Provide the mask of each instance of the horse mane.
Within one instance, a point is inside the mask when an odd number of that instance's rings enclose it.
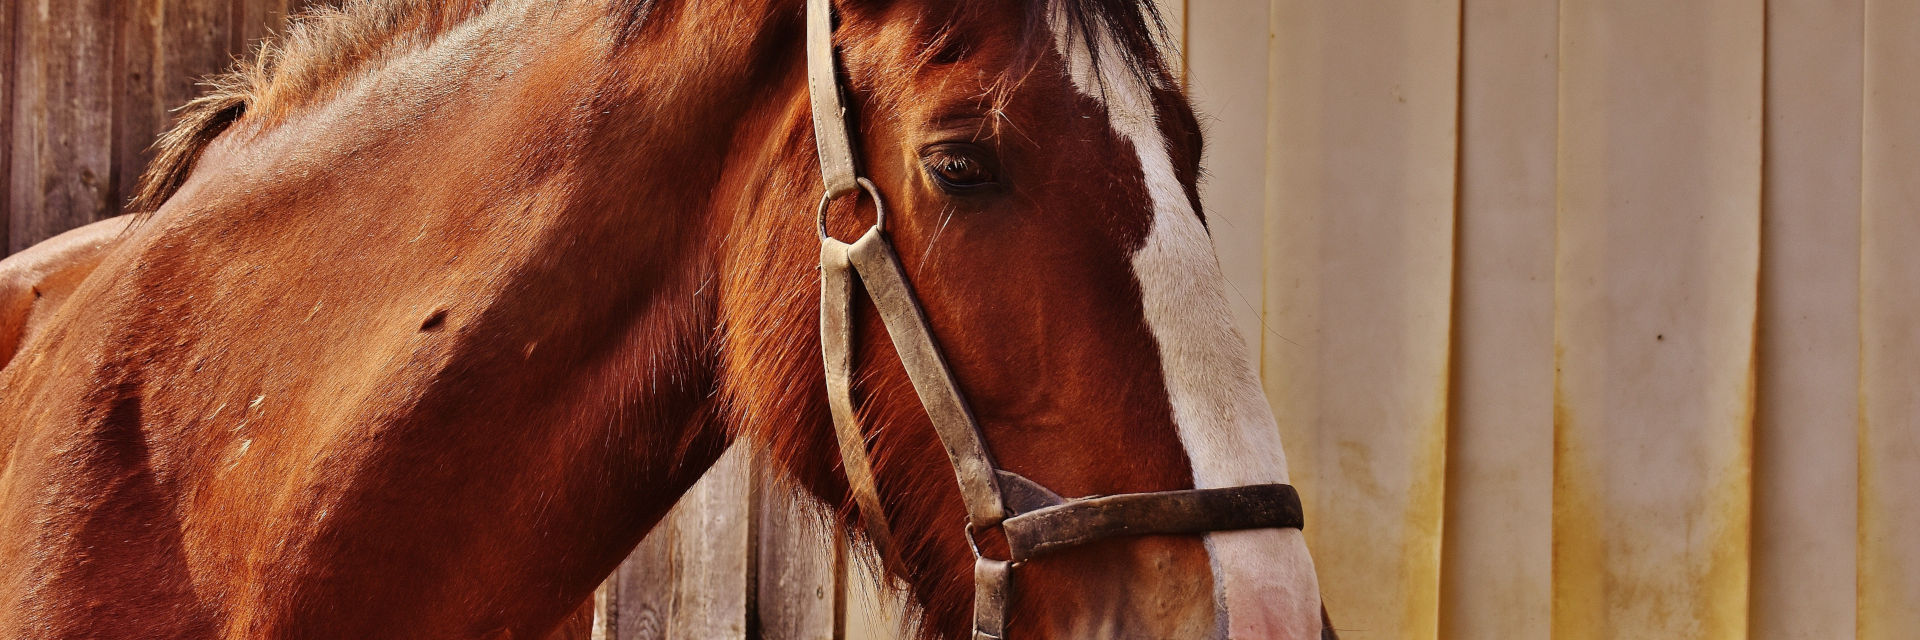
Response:
[[[156,210],[181,187],[206,148],[235,122],[246,116],[276,118],[332,95],[353,79],[400,52],[425,47],[451,29],[486,12],[496,0],[348,0],[337,6],[319,5],[291,18],[286,32],[260,41],[250,56],[239,58],[230,70],[204,80],[205,93],[179,108],[174,126],[158,138],[152,148],[155,156],[143,173],[126,210],[145,214]],[[650,9],[653,0],[613,0],[608,8],[622,33],[634,31]]]
[[[139,178],[128,212],[153,213],[183,185],[205,148],[242,117],[280,117],[298,106],[311,104],[332,94],[357,75],[397,51],[427,46],[448,30],[487,11],[495,0],[348,0],[337,7],[321,5],[293,17],[284,35],[263,40],[249,57],[239,58],[230,70],[205,80],[206,93],[179,108],[174,126],[153,143],[154,158]],[[1056,2],[1068,24],[1089,42],[1102,30],[1117,39],[1129,68],[1144,78],[1162,78],[1163,66],[1155,53],[1166,29],[1153,3],[1145,0],[1031,0],[1027,13],[1022,57],[1033,58],[1052,41],[1046,23]],[[632,40],[657,2],[653,0],[611,0],[607,9],[618,44]],[[931,57],[943,49],[948,29],[940,29],[926,50]]]

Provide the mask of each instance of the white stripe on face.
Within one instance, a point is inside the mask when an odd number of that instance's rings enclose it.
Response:
[[[1103,31],[1094,34],[1103,64],[1095,70],[1086,40],[1066,22],[1063,5],[1055,2],[1050,21],[1057,47],[1078,90],[1105,105],[1113,130],[1135,148],[1155,217],[1145,244],[1131,259],[1142,292],[1146,324],[1155,338],[1178,433],[1193,468],[1196,489],[1289,481],[1277,426],[1244,343],[1231,324],[1223,277],[1209,237],[1173,168],[1166,141],[1157,124],[1152,90],[1125,67],[1113,36]],[[1215,581],[1217,615],[1224,636],[1243,639],[1311,639],[1320,637],[1320,600],[1312,562],[1300,531],[1269,529],[1208,534],[1206,542]]]

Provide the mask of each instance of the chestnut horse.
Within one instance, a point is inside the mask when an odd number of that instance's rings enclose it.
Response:
[[[186,109],[134,199],[142,218],[108,223],[0,264],[0,339],[18,343],[0,376],[0,636],[23,638],[541,638],[575,609],[731,442],[762,448],[797,485],[835,508],[836,525],[860,531],[836,450],[822,374],[814,206],[821,192],[808,107],[801,0],[357,0],[309,17]],[[1229,310],[1196,195],[1202,139],[1193,112],[1157,51],[1158,16],[1137,0],[836,0],[839,42],[863,170],[889,197],[888,230],[999,464],[1068,497],[1287,482],[1277,429]],[[1011,609],[1013,638],[1319,638],[1325,630],[1311,559],[1297,529],[1109,539],[1023,565]],[[959,637],[968,629],[973,567],[953,472],[872,307],[857,306],[856,390],[896,551],[883,565],[906,584],[926,637]],[[840,238],[864,229],[873,213],[842,198],[831,213]]]

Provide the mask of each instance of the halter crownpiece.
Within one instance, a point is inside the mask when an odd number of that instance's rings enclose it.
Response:
[[[1272,528],[1302,528],[1303,520],[1298,494],[1287,484],[1265,484],[1065,499],[1024,477],[999,467],[931,330],[930,324],[884,231],[885,207],[878,186],[857,174],[835,60],[831,0],[807,0],[807,73],[814,129],[825,191],[816,213],[821,245],[821,341],[830,409],[849,486],[872,541],[882,558],[893,558],[896,547],[878,492],[864,434],[857,421],[852,394],[854,340],[852,307],[856,275],[871,299],[954,469],[968,516],[967,538],[976,559],[973,640],[1004,640],[1008,624],[1013,568],[1047,553],[1109,538]],[[877,223],[851,244],[828,236],[824,218],[832,199],[864,191],[875,203]],[[996,527],[1006,535],[1009,553],[1005,560],[983,556],[973,534]]]

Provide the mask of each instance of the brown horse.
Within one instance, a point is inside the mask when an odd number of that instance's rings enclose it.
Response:
[[[20,344],[0,376],[0,635],[23,638],[534,638],[554,630],[732,441],[766,449],[793,479],[859,528],[838,460],[822,377],[814,206],[821,188],[809,118],[800,0],[363,0],[309,18],[185,111],[134,203],[152,211],[123,232],[110,227],[0,264],[0,328]],[[838,33],[864,170],[889,197],[888,230],[1000,464],[1068,497],[1287,481],[1277,430],[1229,311],[1196,196],[1202,140],[1193,113],[1155,48],[1158,17],[1135,0],[837,0]],[[1010,605],[1014,638],[1316,638],[1324,631],[1312,564],[1297,529],[1111,539],[1030,562]],[[859,307],[856,388],[898,554],[885,565],[907,584],[927,636],[956,638],[968,628],[973,565],[952,470],[872,308]],[[873,215],[844,198],[833,209],[834,233],[851,238]]]

